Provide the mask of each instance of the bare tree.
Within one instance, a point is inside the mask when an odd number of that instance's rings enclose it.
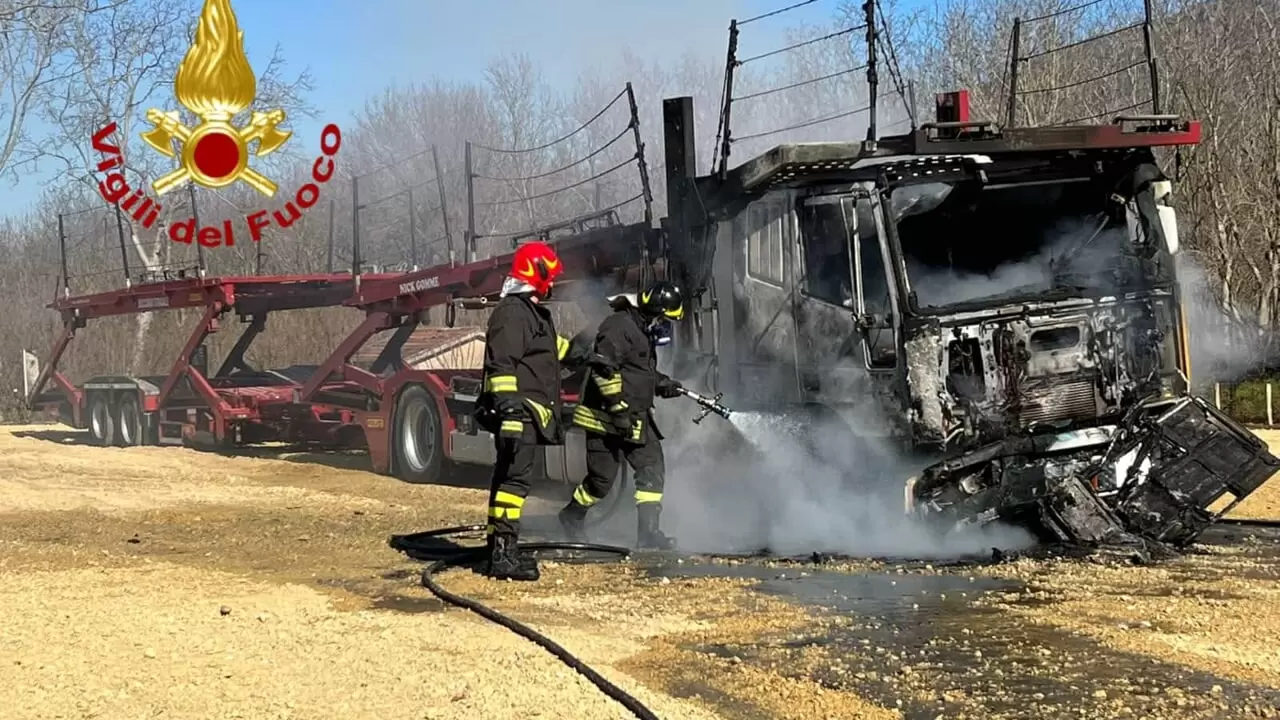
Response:
[[[76,74],[77,68],[66,56],[72,41],[72,27],[92,14],[113,9],[125,0],[109,3],[86,0],[75,2],[0,0],[0,174],[7,173],[16,180],[16,168],[25,166],[35,159],[34,140],[26,129],[33,113],[59,93],[62,86]]]
[[[122,151],[124,177],[132,188],[144,187],[168,170],[170,161],[144,145],[141,136],[147,109],[171,107],[173,81],[178,65],[190,44],[200,5],[189,0],[135,0],[76,17],[63,28],[68,41],[67,68],[74,73],[44,107],[44,119],[57,130],[39,143],[37,157],[55,162],[63,179],[85,188],[87,194],[96,193],[98,157],[89,140],[109,122],[114,121],[118,129],[113,139]],[[258,101],[272,107],[284,107],[289,114],[303,114],[312,110],[302,101],[310,81],[305,72],[288,81],[281,77],[284,65],[278,51],[258,80]],[[145,270],[193,262],[189,246],[180,254],[164,235],[164,219],[149,232],[132,222],[127,229],[131,246]],[[168,218],[192,215],[189,193],[174,193],[164,199]],[[152,314],[138,315],[135,365],[141,364]]]

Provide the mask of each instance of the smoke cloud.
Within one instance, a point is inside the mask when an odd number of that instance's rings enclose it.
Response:
[[[1101,229],[1099,219],[1080,219],[1062,223],[1049,232],[1038,250],[1028,256],[1012,257],[988,273],[927,266],[918,260],[905,247],[908,278],[921,306],[940,307],[962,302],[989,299],[1001,296],[1030,295],[1066,285],[1077,285],[1091,288],[1114,289],[1123,286],[1122,267],[1116,260],[1125,254],[1126,230],[1121,227]]]
[[[1257,323],[1236,321],[1224,310],[1215,293],[1208,274],[1192,256],[1184,252],[1178,258],[1178,279],[1189,328],[1193,382],[1203,390],[1203,382],[1234,381],[1267,363],[1268,351],[1265,335],[1257,331]]]
[[[1011,551],[1031,546],[1035,540],[1020,529],[996,526],[946,536],[905,514],[903,484],[927,462],[907,458],[890,439],[855,435],[853,427],[886,427],[886,423],[869,422],[874,402],[864,388],[855,417],[845,418],[813,412],[735,412],[729,423],[713,415],[696,426],[688,420],[698,409],[675,400],[662,405],[660,423],[666,430],[667,480],[663,529],[677,537],[682,548],[696,553],[743,554],[766,550],[780,556],[800,556],[817,552],[859,557],[942,559],[989,552],[993,547]]]

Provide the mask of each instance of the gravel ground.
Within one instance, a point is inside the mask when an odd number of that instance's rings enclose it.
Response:
[[[386,547],[387,535],[479,520],[485,493],[471,488],[414,486],[342,466],[360,464],[340,457],[230,457],[173,448],[96,448],[83,445],[81,434],[47,426],[0,429],[0,699],[3,718],[336,718],[628,718],[628,713],[544,650],[465,611],[445,608],[415,583],[419,566]],[[851,691],[833,692],[815,681],[731,665],[687,648],[696,641],[734,642],[811,622],[801,608],[745,591],[743,582],[726,579],[654,579],[631,563],[596,566],[549,564],[539,584],[495,583],[460,569],[444,576],[446,586],[490,603],[544,631],[665,718],[898,718]]]
[[[420,566],[386,547],[389,534],[477,521],[485,493],[471,487],[412,486],[360,470],[362,457],[262,454],[258,457],[230,457],[170,448],[103,449],[84,446],[78,433],[41,426],[0,429],[0,705],[6,718],[480,718],[628,718],[627,712],[538,647],[467,612],[444,607],[415,583]],[[1280,694],[1280,624],[1272,611],[1280,597],[1280,535],[1237,535],[1215,538],[1185,558],[1152,568],[1045,559],[957,569],[864,562],[819,566],[725,562],[655,567],[650,559],[591,566],[546,563],[540,584],[494,583],[462,569],[442,578],[450,589],[480,599],[542,630],[666,718],[794,719],[827,718],[1195,718],[1276,717]],[[1238,507],[1237,517],[1280,517],[1280,484],[1271,483]],[[530,514],[553,512],[550,502],[533,500]],[[1259,432],[1280,452],[1280,430]]]

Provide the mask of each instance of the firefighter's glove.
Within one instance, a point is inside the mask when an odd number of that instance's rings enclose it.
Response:
[[[562,367],[575,368],[588,363],[592,354],[593,342],[594,338],[587,330],[579,333],[570,339],[568,348],[561,361]]]
[[[590,353],[586,361],[591,370],[600,377],[607,380],[613,378],[617,371],[617,367],[610,359],[599,353]]]
[[[509,395],[497,395],[494,401],[494,407],[499,416],[504,419],[519,419],[525,416],[525,407],[519,398]]]
[[[629,406],[622,400],[608,408],[611,425],[614,431],[624,436],[629,436],[631,432],[634,423],[633,414]]]
[[[662,378],[657,383],[655,389],[656,396],[667,399],[680,397],[683,386],[678,382],[669,378]]]

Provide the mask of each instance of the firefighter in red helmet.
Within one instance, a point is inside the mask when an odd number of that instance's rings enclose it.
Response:
[[[519,245],[499,300],[489,319],[486,334],[483,389],[477,405],[477,417],[495,436],[496,460],[489,499],[487,537],[489,555],[486,572],[492,578],[534,581],[540,577],[535,558],[519,554],[517,546],[522,508],[527,497],[534,469],[536,445],[562,444],[560,377],[561,365],[571,343],[557,334],[550,310],[543,303],[563,269],[559,258],[550,246],[540,241]]]

